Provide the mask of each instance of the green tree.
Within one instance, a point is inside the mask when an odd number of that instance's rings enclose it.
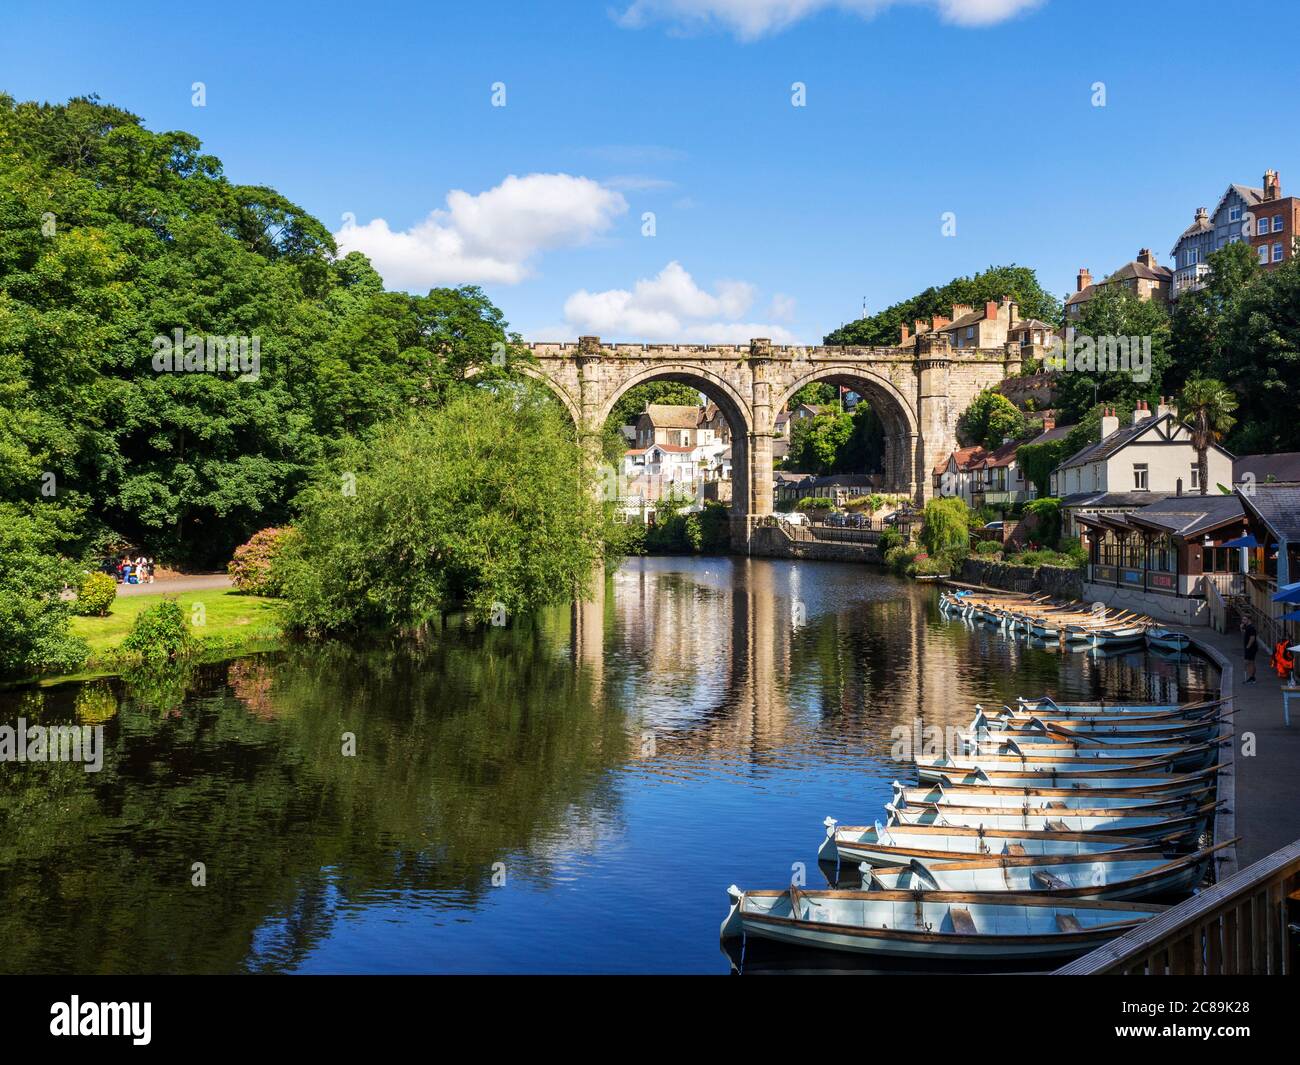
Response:
[[[76,569],[57,555],[57,532],[43,515],[24,512],[12,504],[0,503],[0,632],[0,677],[20,677],[74,669],[86,660],[89,651],[84,642],[72,636],[69,627],[71,604],[61,598],[64,588],[78,580]]]
[[[970,528],[972,520],[970,509],[962,499],[955,497],[943,497],[929,500],[925,505],[920,540],[932,557],[964,555],[969,548]]]
[[[998,447],[1007,439],[1019,439],[1027,432],[1029,424],[1023,413],[1006,397],[994,389],[987,389],[978,394],[960,418],[958,424],[958,431],[964,440],[992,449]]]
[[[1074,366],[1059,374],[1055,402],[1064,421],[1074,420],[1099,403],[1135,407],[1137,400],[1158,401],[1164,377],[1171,364],[1169,315],[1158,300],[1140,300],[1133,292],[1119,285],[1106,285],[1087,304],[1071,338],[1078,354]],[[1129,345],[1129,368],[1122,367],[1119,354],[1113,346],[1117,340]],[[1148,338],[1150,345],[1150,364],[1143,367],[1137,353],[1144,352]],[[1107,352],[1115,352],[1115,367],[1111,366]],[[1092,353],[1092,366],[1087,366],[1086,353]],[[1137,351],[1133,351],[1131,341],[1137,341]],[[1077,362],[1086,362],[1081,369]]]
[[[313,481],[300,498],[301,516],[273,567],[290,605],[291,624],[311,634],[382,628],[418,631],[452,608],[464,607],[479,620],[500,620],[569,598],[584,589],[600,557],[604,517],[571,424],[548,398],[535,393],[467,389],[435,411],[413,413],[380,426],[345,451],[333,468]]]
[[[1238,407],[1236,397],[1221,381],[1207,378],[1193,378],[1186,383],[1179,398],[1179,415],[1190,426],[1192,442],[1197,454],[1200,491],[1202,495],[1208,494],[1208,451],[1211,445],[1219,442],[1236,423],[1233,413]]]
[[[949,314],[954,305],[982,306],[987,302],[1010,298],[1017,301],[1021,318],[1035,318],[1054,325],[1061,320],[1061,302],[1041,287],[1033,270],[1024,266],[992,266],[970,277],[958,277],[940,287],[932,287],[913,297],[895,304],[876,314],[850,323],[824,337],[827,344],[890,346],[899,344],[901,325],[912,327],[914,320]]]
[[[785,467],[795,471],[824,475],[833,470],[842,449],[846,446],[853,434],[854,418],[849,413],[840,412],[832,414],[821,414],[809,419],[801,419],[795,422],[791,432],[791,441]]]

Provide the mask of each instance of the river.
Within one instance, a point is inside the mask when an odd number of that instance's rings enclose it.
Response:
[[[628,560],[593,601],[504,628],[452,628],[420,645],[296,647],[152,676],[101,679],[0,692],[0,723],[102,723],[106,748],[100,773],[71,764],[0,763],[0,971],[13,973],[410,972],[727,972],[717,939],[728,887],[780,887],[803,862],[810,886],[824,883],[814,859],[827,814],[849,824],[883,819],[892,779],[914,779],[906,763],[890,760],[891,729],[967,724],[974,702],[999,704],[1018,695],[1172,700],[1198,697],[1213,687],[1212,666],[1137,652],[1106,657],[1041,650],[939,614],[935,590],[858,565],[731,558],[653,558]]]

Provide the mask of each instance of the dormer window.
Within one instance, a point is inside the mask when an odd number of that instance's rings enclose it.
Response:
[[[1235,222],[1241,220],[1242,210],[1239,205],[1230,207],[1229,212],[1229,221]]]

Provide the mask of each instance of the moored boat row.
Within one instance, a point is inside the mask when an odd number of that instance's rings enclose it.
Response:
[[[954,750],[918,760],[919,785],[895,783],[886,823],[843,825],[828,817],[818,855],[834,887],[819,891],[796,884],[783,891],[728,891],[732,906],[722,927],[723,939],[746,936],[830,950],[947,962],[998,960],[1030,963],[1079,956],[1164,909],[1154,902],[1196,889],[1209,875],[1213,854],[1233,841],[1207,844],[1211,819],[1216,809],[1217,752],[1228,727],[1223,703],[1061,705],[1046,697],[991,711],[980,706]],[[841,888],[841,877],[857,872],[852,888]]]
[[[1148,616],[1110,608],[1098,603],[1089,609],[1076,602],[1056,600],[1047,596],[1024,596],[961,589],[940,593],[940,610],[947,615],[990,623],[1010,635],[1020,634],[1059,644],[1070,650],[1121,648],[1143,644],[1157,650],[1179,654],[1188,651],[1192,642],[1187,634],[1160,625]]]

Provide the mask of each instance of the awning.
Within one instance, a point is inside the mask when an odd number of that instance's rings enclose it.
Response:
[[[1255,548],[1260,546],[1254,535],[1248,534],[1242,536],[1224,543],[1218,546],[1225,548]]]
[[[1287,621],[1300,621],[1300,611],[1291,611],[1282,615],[1281,616],[1280,620]]]
[[[1295,582],[1282,586],[1272,597],[1272,602],[1295,603],[1300,603],[1300,582]]]

